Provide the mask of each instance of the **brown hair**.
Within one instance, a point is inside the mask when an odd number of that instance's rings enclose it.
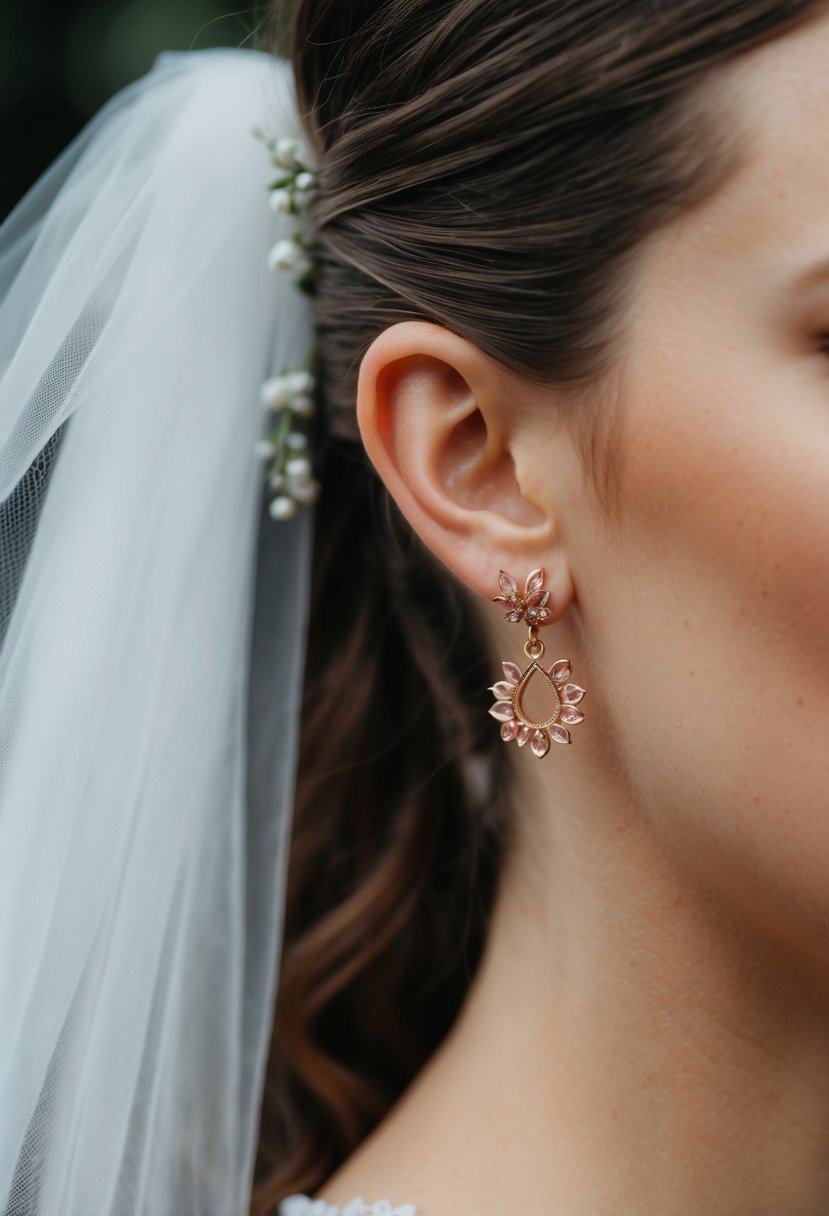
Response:
[[[271,48],[291,54],[306,135],[319,160],[312,214],[316,274],[317,376],[325,439],[317,460],[323,491],[317,507],[309,651],[281,972],[264,1096],[251,1214],[265,1216],[288,1192],[314,1192],[385,1114],[453,1024],[483,951],[487,921],[510,840],[508,753],[487,713],[495,663],[466,595],[403,520],[357,441],[354,401],[360,359],[380,331],[401,319],[429,319],[465,337],[512,371],[534,382],[578,390],[599,384],[623,350],[626,291],[645,238],[674,216],[712,194],[748,150],[731,114],[724,123],[716,68],[823,7],[812,0],[325,0],[299,0],[291,14],[279,4]],[[577,393],[572,398],[599,493],[609,495],[613,471],[610,430]]]

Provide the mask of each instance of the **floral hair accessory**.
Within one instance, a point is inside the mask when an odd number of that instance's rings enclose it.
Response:
[[[279,171],[277,177],[268,185],[272,210],[297,217],[299,222],[296,230],[290,238],[279,239],[269,252],[268,261],[270,268],[296,271],[295,285],[307,294],[313,295],[316,287],[316,276],[310,244],[305,240],[304,233],[307,217],[307,206],[316,184],[316,175],[303,160],[303,145],[294,137],[269,138],[260,133],[268,148],[273,166]]]
[[[296,514],[300,506],[316,502],[321,487],[314,474],[309,452],[309,436],[298,426],[299,420],[310,418],[315,412],[313,365],[317,347],[313,344],[302,365],[281,368],[278,374],[267,379],[261,386],[260,397],[264,407],[275,414],[273,428],[255,446],[256,455],[266,461],[268,485],[273,492],[268,511],[273,519],[287,519]],[[268,186],[270,206],[275,211],[297,217],[297,228],[291,237],[278,240],[268,253],[269,269],[293,272],[295,287],[312,296],[316,290],[316,270],[305,235],[307,206],[315,186],[316,175],[303,159],[303,146],[297,138],[286,136],[274,139],[255,128],[254,135],[266,143],[273,166],[280,172]]]

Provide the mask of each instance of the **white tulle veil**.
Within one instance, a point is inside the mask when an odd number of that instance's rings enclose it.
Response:
[[[286,274],[268,269],[268,251],[293,225],[267,203],[273,168],[255,129],[300,137],[289,65],[261,51],[228,49],[161,54],[150,72],[111,99],[0,226],[0,1212],[12,1216],[239,1216],[247,1210],[280,947],[305,641],[313,507],[281,522],[269,518],[257,441],[268,427],[258,391],[264,379],[305,356],[311,341],[310,305]]]

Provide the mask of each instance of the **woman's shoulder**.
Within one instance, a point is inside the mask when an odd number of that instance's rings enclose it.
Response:
[[[414,1204],[391,1205],[388,1200],[381,1199],[371,1204],[366,1203],[361,1196],[355,1197],[342,1206],[331,1204],[321,1199],[313,1199],[304,1194],[296,1193],[285,1197],[280,1203],[278,1209],[278,1216],[418,1216]]]

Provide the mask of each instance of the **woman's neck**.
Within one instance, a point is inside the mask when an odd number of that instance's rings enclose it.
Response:
[[[603,1210],[618,1216],[824,1216],[829,1209],[829,1005],[812,973],[801,967],[697,880],[691,881],[680,851],[672,859],[609,792],[581,802],[568,799],[559,772],[555,798],[544,792],[533,815],[522,805],[524,835],[502,880],[482,963],[452,1031],[384,1120],[317,1194],[339,1204],[357,1194],[416,1204],[418,1216],[545,1212],[553,1216],[592,1216]]]

